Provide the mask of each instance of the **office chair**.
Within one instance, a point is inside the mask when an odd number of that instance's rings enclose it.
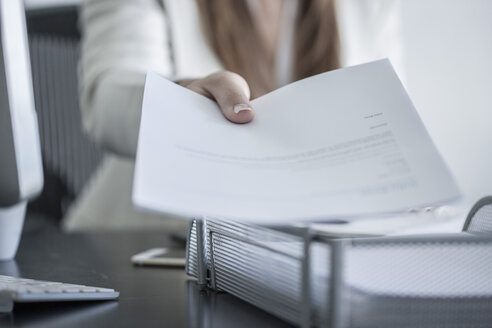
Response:
[[[479,200],[473,207],[468,215],[463,228],[463,232],[479,232],[492,233],[492,196],[488,196]]]
[[[77,67],[79,56],[80,33],[77,26],[78,10],[77,6],[66,6],[27,10],[26,14],[34,89],[35,104],[38,115],[45,180],[45,187],[40,197],[30,207],[36,213],[44,214],[56,219],[58,224],[69,205],[83,188],[102,158],[103,154],[87,137],[83,132],[78,100],[78,90]]]

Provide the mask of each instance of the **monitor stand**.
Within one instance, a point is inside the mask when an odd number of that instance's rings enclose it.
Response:
[[[9,207],[0,207],[0,261],[10,260],[14,258],[19,244],[26,211],[27,201],[24,201]]]

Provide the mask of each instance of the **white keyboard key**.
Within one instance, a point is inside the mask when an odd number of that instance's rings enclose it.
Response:
[[[32,294],[41,293],[45,293],[45,289],[41,288],[33,287],[27,288],[27,293]],[[19,290],[14,290],[17,292],[19,292]]]
[[[97,292],[105,293],[106,292],[114,292],[114,289],[104,288],[97,288]]]
[[[82,289],[81,288],[81,292],[88,293],[94,293],[98,290],[96,289],[98,288],[86,287]]]
[[[71,288],[63,288],[63,292],[66,293],[79,293],[83,290],[80,288],[75,288],[69,287]]]

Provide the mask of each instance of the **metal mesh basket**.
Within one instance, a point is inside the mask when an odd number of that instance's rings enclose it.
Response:
[[[387,238],[376,238],[344,241],[338,265],[340,278],[338,282],[341,290],[338,294],[336,319],[337,327],[490,327],[492,323],[492,313],[486,305],[492,305],[492,239],[487,237],[479,237],[464,235],[441,235],[433,236]]]
[[[488,233],[492,233],[492,196],[488,196],[483,198],[476,203],[470,212],[467,218],[464,226],[462,231],[471,232]]]
[[[487,306],[492,304],[492,237],[463,234],[349,239],[330,239],[307,229],[298,233],[288,233],[270,228],[211,220],[193,222],[190,232],[187,273],[200,279],[198,254],[200,249],[197,225],[203,225],[202,246],[204,250],[203,279],[208,287],[228,292],[261,308],[289,322],[307,327],[416,327],[485,327],[492,324],[492,315]]]
[[[223,223],[219,221],[207,220],[205,231],[206,246],[205,250],[208,286],[213,289],[226,291],[292,323],[298,323],[302,306],[302,264],[304,243],[301,237],[262,227],[246,225],[237,223]],[[197,242],[200,238],[197,227],[197,220],[191,224],[187,255],[187,273],[200,281],[198,255],[199,251]]]

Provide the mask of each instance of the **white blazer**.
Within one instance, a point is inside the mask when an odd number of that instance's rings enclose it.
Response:
[[[202,77],[224,68],[208,44],[200,23],[198,8],[194,0],[84,0],[80,13],[80,23],[83,32],[80,67],[80,80],[81,110],[84,128],[92,139],[101,146],[113,153],[129,159],[112,156],[105,161],[96,176],[70,210],[65,224],[70,229],[95,227],[136,226],[158,224],[159,218],[142,220],[136,218],[142,215],[134,213],[130,198],[134,157],[136,150],[145,75],[150,70],[172,79],[193,78]],[[348,66],[382,58],[389,57],[400,73],[402,48],[398,0],[337,0],[336,11],[340,34],[342,66]]]

